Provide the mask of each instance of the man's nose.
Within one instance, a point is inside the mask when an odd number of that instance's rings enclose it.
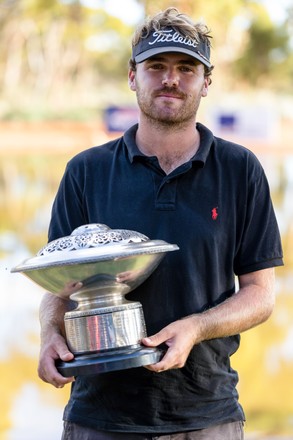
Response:
[[[177,87],[179,83],[179,78],[178,74],[175,70],[171,69],[164,73],[164,76],[162,80],[162,84],[165,86],[170,87]]]

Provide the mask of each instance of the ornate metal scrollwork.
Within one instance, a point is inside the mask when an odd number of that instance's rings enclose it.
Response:
[[[73,251],[82,249],[95,248],[99,246],[119,244],[138,243],[148,241],[148,237],[138,232],[134,231],[119,229],[113,230],[107,226],[102,224],[90,224],[88,225],[80,226],[73,231],[71,235],[52,241],[38,252],[37,256],[43,256],[54,252],[65,251]]]

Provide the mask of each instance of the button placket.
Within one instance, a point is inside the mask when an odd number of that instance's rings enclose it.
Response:
[[[167,210],[174,210],[176,205],[177,180],[176,179],[164,178],[157,190],[156,197],[156,209]]]

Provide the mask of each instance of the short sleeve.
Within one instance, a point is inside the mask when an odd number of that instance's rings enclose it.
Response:
[[[268,182],[264,172],[260,165],[257,173],[257,178],[253,175],[250,180],[247,193],[247,202],[245,211],[245,218],[239,248],[234,260],[234,271],[236,275],[239,275],[271,267],[283,265],[282,257],[283,257],[280,234],[270,194]]]

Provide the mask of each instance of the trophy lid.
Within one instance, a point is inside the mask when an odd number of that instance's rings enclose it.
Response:
[[[72,294],[72,286],[81,281],[84,289],[102,286],[104,290],[106,285],[116,288],[119,283],[119,290],[123,284],[130,290],[134,289],[146,279],[154,270],[167,252],[179,249],[177,245],[168,243],[162,240],[150,240],[147,236],[134,231],[118,229],[111,229],[107,226],[102,224],[90,224],[81,226],[74,230],[70,236],[66,236],[50,242],[39,251],[36,256],[27,259],[16,267],[12,268],[10,272],[21,272],[45,289],[62,297],[66,298]]]
[[[63,266],[110,260],[144,254],[164,253],[170,251],[179,249],[177,245],[170,244],[162,240],[151,240],[143,234],[132,230],[116,229],[112,229],[103,224],[88,224],[76,228],[70,235],[51,241],[38,252],[36,256],[27,259],[22,263],[11,269],[11,272],[25,272],[42,268],[47,268],[55,266]]]

